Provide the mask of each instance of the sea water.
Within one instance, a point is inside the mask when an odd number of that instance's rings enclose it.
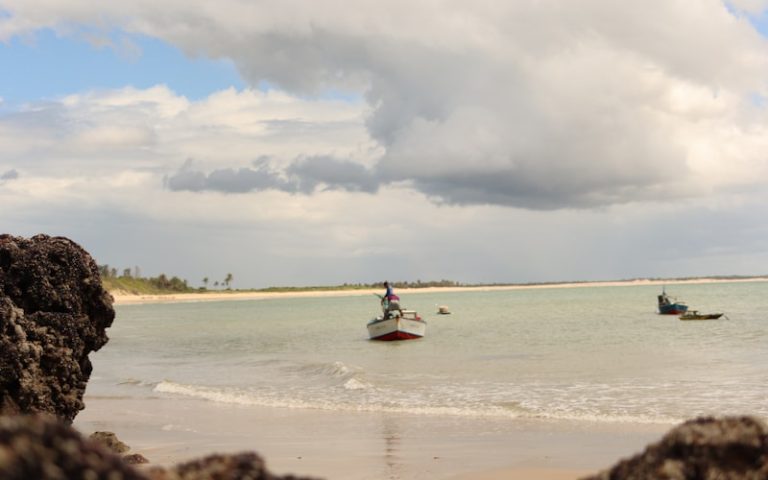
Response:
[[[378,313],[378,300],[372,296],[296,298],[119,306],[108,344],[91,357],[95,368],[86,394],[94,396],[141,398],[185,398],[225,405],[358,412],[406,412],[413,415],[497,419],[501,422],[528,419],[602,422],[674,423],[700,415],[748,414],[768,418],[768,282],[667,285],[667,291],[701,312],[725,312],[720,320],[684,321],[655,312],[660,286],[641,285],[400,294],[404,306],[418,311],[429,323],[424,339],[396,342],[369,341],[365,323]],[[437,315],[437,305],[448,305],[451,315]]]

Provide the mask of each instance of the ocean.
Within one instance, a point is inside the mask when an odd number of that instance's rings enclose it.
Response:
[[[725,282],[719,283],[666,285],[667,293],[687,302],[692,310],[726,313],[720,320],[684,321],[656,314],[656,297],[662,287],[645,285],[419,293],[400,293],[403,306],[417,311],[429,322],[424,339],[396,342],[368,341],[366,322],[379,313],[378,299],[371,295],[131,305],[117,306],[117,318],[108,332],[110,343],[91,356],[95,368],[85,398],[184,399],[244,409],[260,407],[313,411],[401,413],[425,417],[485,419],[495,426],[526,420],[646,424],[672,424],[700,415],[750,414],[768,419],[768,282]],[[437,315],[437,305],[448,305],[451,315]]]

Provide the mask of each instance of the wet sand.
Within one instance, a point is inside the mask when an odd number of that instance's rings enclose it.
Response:
[[[575,479],[612,465],[620,458],[640,452],[647,444],[660,438],[672,425],[601,424],[597,423],[427,416],[386,413],[347,412],[223,405],[201,400],[157,398],[147,399],[86,397],[86,408],[76,419],[74,425],[85,435],[100,430],[111,431],[132,448],[131,453],[141,453],[154,464],[168,465],[213,453],[258,452],[266,461],[269,470],[278,474],[298,474],[334,480],[432,479],[455,480],[489,480],[512,479],[545,480]]]

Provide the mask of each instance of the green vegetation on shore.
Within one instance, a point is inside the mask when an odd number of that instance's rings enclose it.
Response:
[[[449,280],[431,281],[422,281],[418,280],[414,282],[404,281],[389,281],[397,289],[413,289],[435,287],[500,287],[523,286],[551,286],[580,284],[584,285],[607,282],[638,282],[642,281],[665,282],[683,282],[700,280],[729,281],[737,280],[766,279],[768,275],[755,275],[751,276],[741,275],[715,275],[711,276],[662,278],[658,277],[621,279],[617,280],[584,280],[541,282],[506,282],[484,283],[463,283]],[[367,290],[381,288],[383,282],[359,283],[330,286],[273,287],[244,291],[267,292],[295,292],[314,291]]]
[[[194,292],[198,290],[189,286],[186,280],[174,276],[169,278],[164,274],[154,277],[145,278],[140,275],[138,268],[134,271],[126,269],[118,277],[117,270],[106,265],[101,265],[99,268],[103,286],[108,291],[120,291],[135,295],[144,294],[156,294],[189,293]]]
[[[180,293],[206,292],[211,291],[220,292],[286,292],[377,289],[382,287],[382,282],[349,284],[325,286],[277,287],[271,287],[260,289],[244,289],[232,290],[230,286],[234,276],[229,272],[223,281],[214,283],[214,287],[223,286],[223,291],[216,288],[212,291],[207,288],[209,281],[208,277],[203,279],[204,287],[196,288],[189,286],[187,280],[162,274],[156,277],[142,277],[138,268],[130,269],[125,269],[118,275],[118,270],[107,265],[100,265],[99,270],[104,288],[108,291],[115,292],[123,292],[136,295],[156,295]],[[405,281],[399,281],[391,282],[395,288],[418,288],[463,286],[458,282],[448,280],[428,281],[415,280],[415,282]]]
[[[286,292],[309,291],[327,291],[350,290],[365,290],[381,288],[383,282],[365,283],[355,283],[353,284],[345,283],[341,285],[329,286],[313,286],[291,287],[270,287],[262,289],[254,290],[260,292]],[[430,281],[424,281],[418,280],[414,282],[404,281],[396,281],[390,282],[394,288],[410,289],[417,288],[442,287],[451,287],[464,286],[458,282],[448,280]]]
[[[139,267],[124,269],[120,275],[117,269],[108,265],[99,265],[98,267],[104,289],[111,292],[123,292],[136,295],[157,295],[179,293],[206,292],[209,281],[208,276],[203,279],[204,287],[196,288],[189,286],[187,280],[174,276],[169,278],[164,272],[156,277],[142,277]],[[227,291],[232,291],[230,287],[234,277],[231,273],[227,273],[225,278],[221,282],[213,281],[214,289],[220,286]]]
[[[119,276],[116,269],[103,264],[99,269],[105,289],[112,292],[118,291],[138,295],[156,295],[180,293],[207,292],[225,293],[230,292],[299,292],[353,290],[366,290],[382,288],[382,281],[370,283],[345,283],[341,285],[311,286],[281,286],[256,289],[240,289],[234,290],[230,287],[233,277],[229,272],[224,280],[213,282],[214,289],[210,290],[207,288],[209,281],[208,277],[203,279],[203,287],[195,288],[188,285],[187,280],[174,276],[170,278],[164,274],[154,277],[142,277],[137,266],[134,270],[126,269]],[[661,281],[672,282],[681,282],[699,280],[744,280],[768,278],[766,275],[745,276],[741,275],[716,275],[703,277],[649,278],[638,278],[615,280],[569,281],[547,282],[477,283],[468,284],[449,280],[427,281],[390,281],[394,287],[400,289],[412,289],[436,287],[478,287],[501,286],[554,286],[568,284],[585,284],[605,282]]]

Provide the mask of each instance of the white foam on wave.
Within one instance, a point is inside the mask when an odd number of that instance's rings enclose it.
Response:
[[[355,378],[351,378],[343,384],[344,388],[348,390],[369,390],[373,388],[373,386],[365,382]]]
[[[195,430],[191,428],[173,424],[166,424],[161,427],[161,430],[164,431],[168,432],[175,431],[187,432],[196,433],[196,430]]]
[[[184,385],[171,382],[163,381],[156,385],[153,391],[160,393],[167,393],[208,400],[216,402],[248,405],[253,404],[248,396],[235,392],[228,392],[212,388],[195,386]]]
[[[484,418],[531,419],[559,421],[583,421],[597,423],[672,424],[680,423],[683,419],[669,417],[655,412],[648,412],[640,415],[632,413],[608,412],[597,413],[588,409],[581,409],[568,407],[547,409],[527,407],[516,402],[511,402],[501,405],[474,402],[454,405],[438,405],[420,401],[416,398],[388,399],[384,393],[355,378],[351,378],[343,384],[344,391],[349,391],[356,394],[351,398],[341,399],[332,395],[325,396],[308,394],[306,399],[299,398],[301,391],[290,394],[286,392],[278,393],[263,391],[247,391],[234,388],[221,388],[185,385],[169,381],[160,382],[154,387],[155,392],[205,400],[225,404],[282,408],[362,412],[401,413],[415,415]]]
[[[344,363],[339,361],[335,361],[332,365],[330,371],[333,376],[342,376],[350,375],[351,371]]]
[[[274,399],[264,396],[257,396],[252,393],[242,391],[235,389],[219,389],[211,387],[193,386],[180,384],[168,381],[164,381],[157,384],[153,390],[155,392],[182,396],[206,400],[220,403],[241,405],[248,406],[260,406],[290,408],[311,408],[313,407],[305,402],[297,401],[292,404],[278,399]]]
[[[595,423],[644,424],[650,425],[661,424],[677,424],[683,422],[685,418],[677,418],[661,415],[640,415],[628,414],[624,415],[620,414],[602,414],[586,412],[542,412],[531,415],[531,418],[549,420],[589,422]]]

